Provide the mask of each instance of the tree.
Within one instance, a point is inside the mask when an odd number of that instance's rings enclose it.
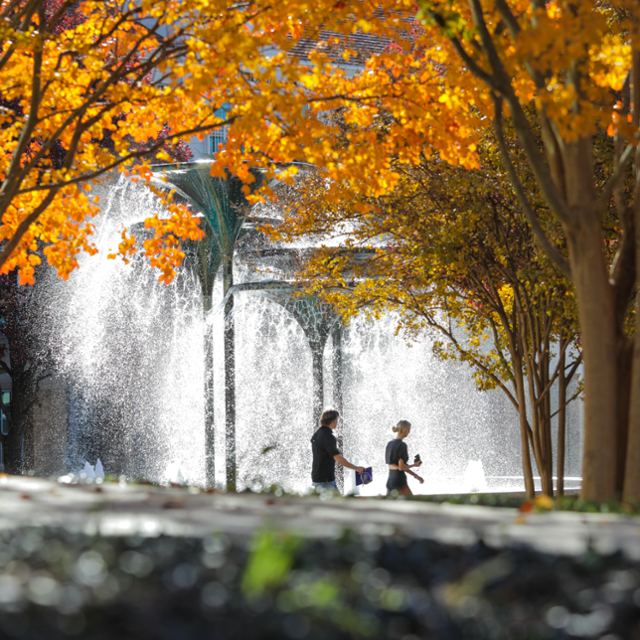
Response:
[[[42,292],[35,287],[18,285],[16,272],[0,276],[0,333],[6,340],[6,346],[2,348],[2,360],[0,364],[0,373],[7,374],[11,377],[12,392],[10,405],[5,404],[4,397],[0,397],[0,406],[7,420],[8,430],[7,435],[0,434],[4,456],[5,469],[11,473],[21,473],[33,467],[33,425],[31,411],[38,398],[39,384],[51,375],[51,351],[46,347],[47,319],[41,312],[40,303]]]
[[[575,287],[584,356],[585,401],[585,427],[583,493],[588,498],[605,499],[624,490],[626,497],[640,497],[640,470],[635,462],[627,463],[625,485],[619,485],[622,443],[628,439],[630,462],[640,453],[640,413],[635,417],[638,393],[633,394],[631,416],[626,412],[630,341],[624,334],[624,320],[636,282],[636,253],[632,237],[640,203],[624,196],[620,187],[636,144],[622,144],[624,137],[632,141],[637,128],[640,85],[630,75],[632,53],[637,47],[638,7],[629,3],[594,3],[496,2],[493,8],[484,8],[478,0],[467,3],[456,3],[457,18],[440,2],[424,2],[424,16],[430,20],[430,30],[468,69],[476,87],[487,91],[493,105],[493,125],[502,147],[502,156],[521,203],[541,244]],[[504,142],[503,111],[506,107],[546,203],[564,229],[568,252],[568,260],[552,247],[513,168],[512,159]],[[605,182],[597,180],[593,136],[601,126],[611,123],[610,131],[619,137],[613,169]],[[606,260],[604,218],[612,197],[616,198],[621,230],[619,250],[611,272]],[[544,155],[538,149],[524,108],[533,100],[536,104],[543,134]],[[640,385],[640,347],[632,362],[633,378]],[[634,93],[624,100],[624,84],[627,76]],[[623,98],[617,115],[615,91]],[[631,127],[620,122],[631,114]]]
[[[534,488],[530,451],[534,454],[545,494],[553,495],[552,419],[558,414],[558,491],[563,492],[565,419],[567,399],[567,386],[581,361],[573,296],[564,281],[537,246],[502,169],[496,143],[487,136],[478,149],[480,170],[469,171],[435,159],[416,167],[396,167],[403,175],[395,191],[376,200],[374,208],[359,212],[359,202],[326,203],[326,177],[311,171],[278,196],[288,209],[282,225],[270,230],[275,238],[296,242],[312,233],[318,245],[330,238],[341,238],[341,244],[334,247],[335,241],[310,254],[299,276],[309,289],[322,295],[347,318],[363,311],[373,318],[389,310],[399,311],[399,327],[412,337],[429,330],[436,338],[434,350],[439,357],[469,363],[479,389],[501,388],[519,414],[526,490],[532,497]],[[535,207],[551,231],[554,224],[539,197]],[[558,385],[558,411],[551,412],[552,385]],[[533,178],[520,161],[522,178],[531,184]]]
[[[287,1],[273,6],[257,2],[229,4],[223,0],[146,0],[139,2],[88,0],[1,0],[0,5],[0,92],[3,108],[0,113],[0,242],[0,271],[6,273],[18,267],[22,282],[31,282],[40,246],[50,264],[65,278],[76,266],[79,252],[94,252],[91,218],[99,214],[96,201],[90,198],[90,181],[105,179],[113,171],[130,171],[140,178],[149,180],[148,156],[171,161],[166,145],[187,137],[206,134],[216,128],[242,122],[242,142],[231,135],[226,155],[239,161],[235,173],[250,183],[253,179],[245,160],[260,165],[268,154],[277,153],[278,130],[272,126],[274,117],[287,103],[287,92],[280,89],[296,82],[298,62],[287,54],[301,38],[306,18],[319,25],[333,22],[332,7],[321,4],[311,7]],[[144,248],[167,282],[174,275],[174,268],[184,256],[177,240],[201,237],[201,231],[185,207],[171,205],[169,219],[148,218],[148,227],[155,229],[155,239],[148,239]],[[135,241],[125,233],[116,253],[126,258],[136,250]],[[224,105],[233,105],[227,117],[216,116]],[[222,178],[225,172],[219,166],[215,174]]]
[[[193,160],[194,156],[188,144],[183,140],[178,140],[174,142],[169,142],[165,141],[160,148],[158,154],[149,158],[152,164],[163,164],[167,154],[174,163],[186,163]],[[155,139],[149,141],[145,144],[136,146],[141,149],[157,148],[157,142],[166,140],[172,131],[165,125]]]
[[[145,162],[132,166],[146,155],[160,154],[165,160],[172,156],[165,150],[184,136],[208,131],[221,124],[209,107],[210,93],[197,80],[185,78],[185,62],[200,45],[209,21],[196,20],[197,2],[183,3],[182,21],[178,21],[170,2],[162,0],[133,4],[62,0],[8,0],[0,4],[1,34],[0,85],[3,107],[0,117],[0,213],[2,217],[0,263],[3,273],[19,267],[21,282],[33,281],[33,267],[40,262],[39,248],[63,278],[76,266],[80,251],[93,252],[91,218],[99,213],[97,203],[90,198],[88,181],[107,177],[113,169],[132,170],[143,177],[148,170]],[[176,246],[178,237],[199,237],[201,232],[185,208],[173,206],[169,220],[160,221],[156,215],[149,218],[148,225],[156,229],[156,240],[147,242],[146,250],[168,280],[182,257]],[[123,242],[118,251],[126,256],[132,252],[133,242]]]
[[[575,288],[584,357],[584,430],[583,497],[603,500],[622,492],[628,498],[640,498],[640,335],[627,335],[625,321],[637,287],[635,238],[640,201],[632,191],[622,189],[624,179],[640,184],[639,162],[635,155],[640,109],[639,5],[626,0],[592,1],[501,0],[420,0],[424,30],[412,35],[404,19],[412,10],[410,2],[383,2],[374,7],[334,7],[334,16],[321,26],[313,13],[303,24],[303,32],[319,38],[321,27],[347,45],[342,56],[350,58],[349,37],[357,30],[393,39],[403,53],[383,52],[369,58],[362,73],[350,73],[321,49],[309,55],[311,65],[285,75],[295,88],[278,87],[287,95],[275,100],[270,126],[251,142],[278,160],[303,159],[327,168],[331,178],[348,184],[352,191],[378,196],[391,190],[399,180],[393,161],[417,164],[434,153],[449,163],[474,168],[478,133],[491,127],[501,145],[503,161],[537,241]],[[510,120],[544,200],[563,231],[565,250],[559,250],[548,238],[516,173],[504,136],[505,117]],[[246,139],[240,124],[229,127],[232,144],[218,165],[238,168]],[[595,157],[594,136],[603,130],[614,136],[616,151],[612,165],[604,168]],[[614,200],[617,218],[616,255],[610,268],[607,258],[611,243],[605,214]],[[343,137],[324,113],[340,107],[345,121],[356,126]],[[534,108],[542,135],[542,151],[526,112]],[[272,96],[267,89],[259,100]]]
[[[640,499],[640,335],[627,336],[625,322],[636,286],[636,220],[640,200],[623,188],[623,179],[639,184],[635,146],[640,119],[639,6],[630,0],[494,0],[421,0],[423,30],[412,30],[413,0],[343,3],[334,1],[231,4],[218,0],[145,0],[139,3],[80,2],[86,22],[56,35],[57,14],[47,21],[41,0],[6,0],[0,5],[4,42],[0,63],[3,99],[21,105],[0,114],[0,165],[4,170],[0,200],[1,236],[7,240],[0,264],[6,271],[18,266],[28,279],[36,242],[47,243],[46,255],[63,276],[75,267],[77,251],[91,249],[87,216],[98,211],[78,185],[144,154],[130,150],[131,139],[142,143],[168,125],[174,137],[204,132],[223,123],[213,109],[227,104],[228,142],[211,169],[220,178],[229,170],[247,183],[253,182],[250,166],[265,166],[268,176],[292,177],[295,167],[280,171],[281,164],[301,160],[326,168],[331,178],[348,185],[351,195],[378,197],[394,189],[400,178],[394,162],[417,165],[434,154],[452,164],[474,169],[479,132],[492,127],[502,148],[503,161],[536,239],[575,288],[584,356],[585,412],[584,497],[603,500],[624,489],[625,496]],[[515,171],[503,134],[505,118],[511,121],[546,205],[563,230],[561,251],[548,238]],[[149,221],[166,240],[149,241],[147,248],[167,279],[181,253],[173,230],[198,234],[183,209],[175,209],[169,222]],[[377,49],[360,72],[348,67],[352,58],[360,62],[354,36],[392,42],[399,51]],[[594,156],[593,136],[604,129],[616,138],[613,167],[601,167]],[[613,199],[618,219],[612,273],[606,258],[612,245],[603,221]],[[65,150],[64,168],[55,170],[45,158],[57,139]],[[536,109],[544,150],[539,150],[526,109]],[[326,114],[338,107],[351,128],[344,133]],[[113,150],[99,146],[106,128],[112,131]],[[134,244],[126,235],[119,249],[126,256]],[[323,46],[340,40],[339,58]],[[136,171],[144,177],[148,169],[143,162]]]

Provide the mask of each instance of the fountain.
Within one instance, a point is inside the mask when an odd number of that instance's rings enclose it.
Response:
[[[122,226],[132,227],[160,205],[155,195],[123,179],[103,194],[105,212],[96,235],[100,254],[87,257],[66,284],[53,278],[48,282],[50,305],[55,310],[57,369],[68,383],[69,469],[77,468],[80,460],[102,459],[105,473],[198,485],[233,482],[239,489],[279,483],[288,490],[306,491],[310,473],[310,436],[322,406],[335,405],[343,415],[344,454],[374,467],[374,481],[360,491],[364,495],[383,493],[386,476],[383,457],[386,442],[392,437],[391,426],[404,417],[415,425],[408,442],[410,453],[422,454],[424,486],[411,485],[416,494],[466,491],[468,462],[481,460],[488,490],[522,489],[517,416],[498,392],[477,392],[467,368],[435,360],[428,338],[411,346],[395,333],[395,318],[390,315],[372,325],[359,317],[345,328],[316,299],[297,297],[290,282],[257,274],[251,265],[258,255],[254,247],[227,261],[227,274],[216,273],[222,261],[210,234],[209,245],[188,248],[189,259],[172,285],[164,286],[141,258],[128,266],[105,257],[116,242]],[[567,475],[578,476],[580,461],[579,429],[569,429]],[[231,405],[225,354],[233,356],[234,397]],[[287,251],[272,254],[286,272]],[[229,322],[235,334],[235,349],[229,354]],[[194,199],[183,182],[180,191],[183,198]],[[232,416],[236,439],[230,439],[229,422]],[[230,459],[237,465],[230,479],[228,472]]]
[[[157,276],[137,256],[130,265],[105,258],[113,246],[119,228],[138,224],[158,202],[156,197],[123,179],[102,195],[106,214],[96,234],[96,243],[101,250],[97,261],[88,257],[66,284],[53,277],[47,282],[54,326],[52,331],[59,375],[68,382],[68,469],[76,469],[81,460],[94,460],[100,456],[106,473],[166,481],[166,468],[173,462],[179,463],[188,482],[204,484],[204,410],[202,389],[192,383],[197,380],[204,384],[202,300],[197,279],[191,271],[185,270],[168,288],[157,281]]]
[[[209,162],[204,162],[181,168],[176,165],[166,165],[156,170],[155,181],[159,186],[174,190],[200,214],[206,235],[204,242],[191,242],[186,244],[187,256],[195,267],[202,293],[204,316],[210,314],[213,302],[213,287],[219,268],[222,273],[225,324],[224,329],[224,340],[226,480],[228,486],[235,486],[237,473],[235,422],[236,409],[235,386],[235,325],[233,311],[233,261],[236,244],[246,230],[245,220],[248,204],[242,189],[244,184],[237,178],[231,176],[227,179],[213,178],[209,175]],[[213,336],[210,329],[205,333],[203,350],[205,371],[204,390],[205,408],[205,449],[207,482],[215,484],[215,443],[213,369]],[[256,184],[261,183],[256,172]]]
[[[481,460],[470,460],[464,474],[465,492],[470,493],[477,493],[486,492],[487,488],[487,483],[483,465]]]
[[[339,319],[334,310],[328,305],[323,303],[315,296],[303,295],[294,287],[284,282],[266,281],[244,283],[235,286],[230,293],[245,291],[255,292],[280,305],[291,314],[302,328],[310,349],[312,358],[313,404],[313,425],[318,422],[324,406],[324,351],[328,338],[334,330],[339,331]]]

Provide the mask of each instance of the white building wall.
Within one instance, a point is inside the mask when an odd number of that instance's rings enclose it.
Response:
[[[189,140],[189,145],[194,155],[194,161],[210,155],[211,151],[211,147],[210,136],[208,135],[201,140],[198,139],[198,137],[194,137]]]

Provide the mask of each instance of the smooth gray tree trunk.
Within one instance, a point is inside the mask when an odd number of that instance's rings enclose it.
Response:
[[[216,482],[215,471],[215,419],[214,386],[213,341],[213,325],[211,322],[210,314],[212,306],[212,301],[211,296],[204,299],[204,319],[205,323],[204,342],[205,365],[204,370],[205,416],[205,469],[207,486],[214,487]]]
[[[224,361],[225,383],[225,409],[226,463],[226,484],[229,489],[235,488],[237,483],[236,432],[235,420],[236,416],[235,354],[234,295],[228,293],[233,285],[233,255],[223,259],[223,294],[226,299],[224,310]]]

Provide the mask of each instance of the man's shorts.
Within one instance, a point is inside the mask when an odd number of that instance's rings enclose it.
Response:
[[[312,483],[316,491],[326,490],[330,490],[339,491],[335,481],[315,482]]]

